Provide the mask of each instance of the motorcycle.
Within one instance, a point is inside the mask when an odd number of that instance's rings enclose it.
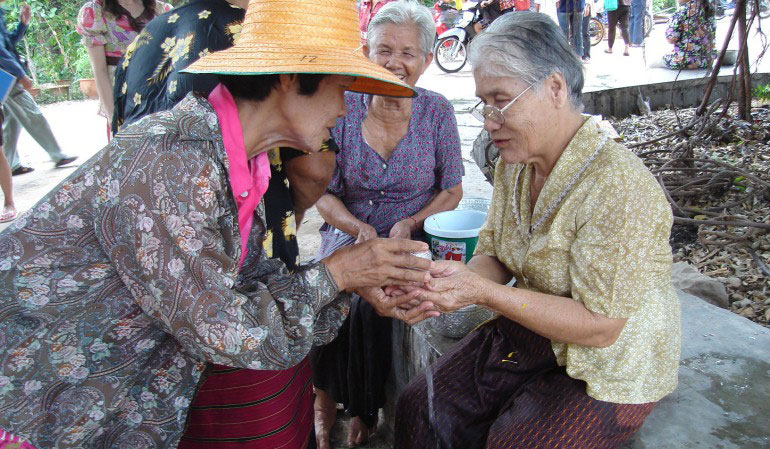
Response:
[[[434,59],[438,67],[443,71],[447,73],[454,73],[462,69],[467,61],[467,46],[477,33],[474,27],[475,24],[481,20],[479,2],[474,0],[470,0],[465,2],[459,19],[455,26],[439,35],[434,50]]]
[[[442,0],[438,0],[433,6],[432,15],[436,30],[436,41],[440,35],[441,35],[453,27],[459,13],[453,4],[444,3]]]

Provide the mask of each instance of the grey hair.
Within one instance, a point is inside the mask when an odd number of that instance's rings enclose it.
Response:
[[[557,72],[563,76],[568,87],[568,94],[572,107],[579,112],[583,110],[582,95],[584,76],[582,63],[569,45],[561,29],[545,14],[527,11],[520,11],[503,15],[494,21],[487,30],[480,34],[471,42],[469,52],[469,61],[475,70],[493,76],[508,76],[518,78],[540,90],[542,81]]]
[[[367,32],[367,42],[370,48],[374,48],[376,42],[379,37],[382,25],[388,24],[403,25],[413,25],[418,28],[419,36],[419,47],[424,55],[432,53],[435,34],[435,26],[430,10],[426,7],[413,1],[402,1],[404,0],[389,3],[382,7],[372,19],[369,24]]]

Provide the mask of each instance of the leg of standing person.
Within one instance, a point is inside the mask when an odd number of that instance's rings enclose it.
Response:
[[[644,37],[643,32],[643,24],[645,9],[645,0],[632,0],[630,6],[629,27],[630,43],[637,46],[642,45]]]
[[[32,169],[21,165],[16,145],[18,141],[21,130],[19,122],[11,111],[10,111],[4,103],[3,107],[4,119],[2,127],[2,139],[4,143],[3,150],[4,155],[12,171],[16,172],[28,170],[32,172]],[[13,173],[17,175],[22,173]]]
[[[569,32],[569,26],[568,13],[557,12],[557,17],[558,23],[562,31],[567,39],[569,44],[570,35]]]
[[[17,84],[12,90],[5,103],[6,111],[18,121],[16,126],[21,125],[40,146],[46,151],[57,166],[65,165],[77,159],[64,154],[54,136],[48,122],[31,95],[22,87]],[[10,164],[17,164],[18,159],[16,146],[19,134],[17,127],[15,135],[12,134],[13,130],[9,129],[9,133],[5,137],[5,144],[9,147],[6,154],[14,155],[8,159]]]
[[[619,14],[618,15],[619,24],[621,31],[621,35],[623,39],[625,44],[624,55],[627,56],[629,55],[630,42],[629,29],[629,5],[619,5],[618,10]]]
[[[616,35],[616,30],[618,22],[618,18],[619,10],[617,9],[612,11],[607,12],[608,22],[608,41],[607,39],[608,48],[604,51],[607,53],[612,53],[615,39]]]
[[[4,203],[2,211],[0,214],[0,223],[11,221],[17,217],[17,211],[13,200],[12,185],[12,178],[11,169],[5,156],[4,151],[2,151],[2,137],[0,134],[0,188],[2,189],[4,197]],[[0,107],[0,127],[4,120],[2,110]]]
[[[581,10],[576,12],[572,13],[571,22],[572,31],[574,38],[574,42],[573,47],[576,53],[579,57],[583,58],[583,36],[582,31],[583,13]]]
[[[591,49],[591,43],[589,31],[590,31],[590,26],[591,16],[583,16],[581,29],[582,29],[583,58],[583,62],[589,62],[591,57],[590,53]]]

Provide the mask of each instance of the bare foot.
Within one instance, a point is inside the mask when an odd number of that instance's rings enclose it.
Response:
[[[376,425],[370,428],[366,425],[360,417],[353,417],[350,423],[348,434],[347,443],[349,448],[352,448],[367,442],[371,434],[375,433]]]
[[[12,221],[16,218],[17,214],[16,208],[12,205],[6,205],[3,209],[0,215],[0,223],[4,223],[7,222]]]
[[[325,392],[319,389],[315,389],[316,397],[314,404],[314,420],[317,449],[330,449],[330,434],[336,420],[337,409],[335,400]]]

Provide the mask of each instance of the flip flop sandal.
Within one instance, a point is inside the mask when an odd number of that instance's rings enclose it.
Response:
[[[12,176],[15,176],[29,173],[35,170],[34,169],[34,168],[26,166],[20,166],[18,167],[12,171]]]
[[[0,223],[4,223],[14,221],[18,215],[18,211],[12,211],[14,212],[9,212],[2,214],[0,214]]]

